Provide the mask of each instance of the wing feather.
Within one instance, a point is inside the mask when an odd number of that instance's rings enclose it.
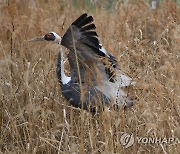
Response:
[[[94,31],[89,31],[81,33],[86,36],[89,36],[98,37],[97,33]],[[99,41],[98,40],[98,42],[99,42]]]
[[[93,17],[92,16],[88,16],[90,17],[85,18],[79,22],[75,24],[71,24],[74,25],[79,28],[80,28],[92,22],[93,21]]]
[[[85,13],[83,14],[72,23],[72,25],[79,25],[80,22],[84,20],[87,16],[87,13]]]
[[[82,48],[80,47],[83,46],[83,50],[85,45],[87,49],[86,51],[82,51],[79,50],[79,52],[81,52],[81,56],[85,52],[91,52],[95,58],[98,53],[99,56],[99,53],[103,51],[99,50],[100,48],[98,36],[95,30],[95,25],[90,22],[93,22],[93,17],[91,16],[87,16],[86,12],[77,19],[73,22],[66,32],[62,38],[61,44],[72,51],[74,51],[73,41],[74,39],[75,43],[75,47],[76,46],[78,45],[78,49]],[[92,50],[95,48],[96,48],[96,50]],[[72,38],[73,35],[73,39]],[[102,55],[104,55],[103,53]]]
[[[86,26],[85,26],[80,29],[80,32],[83,32],[96,29],[96,28],[95,24],[90,24]]]

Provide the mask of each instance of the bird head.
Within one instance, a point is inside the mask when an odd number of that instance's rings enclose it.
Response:
[[[61,43],[61,38],[57,33],[53,32],[50,32],[46,34],[43,36],[39,36],[41,37],[34,38],[30,40],[29,41],[29,42],[44,41],[49,41],[59,44]]]

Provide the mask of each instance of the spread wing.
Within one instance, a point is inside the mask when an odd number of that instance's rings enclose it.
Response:
[[[103,57],[107,56],[107,53],[105,51],[101,50],[102,47],[98,39],[98,36],[95,30],[96,27],[94,23],[92,23],[93,21],[93,17],[91,16],[89,16],[85,13],[73,22],[66,32],[62,38],[61,44],[72,51],[76,50],[74,48],[75,46],[79,58],[82,58],[82,60],[96,60],[97,56],[103,56]]]
[[[107,52],[102,46],[98,38],[98,36],[95,30],[96,28],[95,24],[93,22],[93,17],[89,16],[85,13],[84,13],[77,19],[72,23],[62,38],[61,45],[62,45],[69,49],[73,52],[76,50],[78,57],[79,58],[84,61],[91,61],[96,63],[100,62],[98,60],[99,57],[107,57],[108,59],[108,63],[103,63],[105,68],[106,69],[102,69],[108,78],[110,82],[116,82],[118,79],[119,81],[118,77],[122,83],[121,85],[124,86],[130,85],[131,81],[133,80],[126,75],[121,74],[117,77],[117,73],[118,67],[116,59],[113,55]]]
[[[93,22],[93,17],[91,16],[89,16],[85,13],[84,13],[77,19],[72,23],[62,38],[61,45],[62,45],[74,52],[75,48],[79,58],[86,61],[90,61],[97,62],[97,58],[102,57],[108,57],[110,63],[113,67],[117,65],[117,62],[115,58],[111,54],[107,53],[100,43],[98,36],[95,30],[96,28],[95,24],[91,22]],[[112,75],[112,72],[108,69],[110,68],[106,68],[106,73],[109,74],[110,79]]]

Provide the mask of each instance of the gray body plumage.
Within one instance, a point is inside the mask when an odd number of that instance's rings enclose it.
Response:
[[[80,85],[78,81],[77,70],[76,72],[77,66],[77,64],[73,61],[75,60],[70,58],[73,58],[69,52],[68,56],[68,59],[70,67],[71,76],[71,80],[66,84],[63,84],[61,81],[61,62],[63,59],[62,52],[59,52],[58,56],[57,67],[57,71],[56,69],[58,79],[60,83],[62,91],[63,96],[75,107],[80,108],[84,107],[83,108],[83,109],[88,110],[92,112],[95,112],[97,107],[103,107],[104,105],[109,106],[110,104],[110,99],[107,97],[101,92],[95,88],[95,84],[93,87],[87,86],[89,85],[84,85],[83,81],[82,83],[82,87],[86,86],[84,87],[87,89],[83,90],[85,91],[83,99],[82,97],[82,93],[80,89]],[[80,73],[83,74],[84,74],[85,68],[80,68]],[[81,100],[82,98],[83,100]]]

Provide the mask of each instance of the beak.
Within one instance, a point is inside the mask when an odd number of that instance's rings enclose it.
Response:
[[[41,41],[45,41],[44,36],[40,36],[42,37],[39,37],[28,40],[28,42],[32,42]]]

